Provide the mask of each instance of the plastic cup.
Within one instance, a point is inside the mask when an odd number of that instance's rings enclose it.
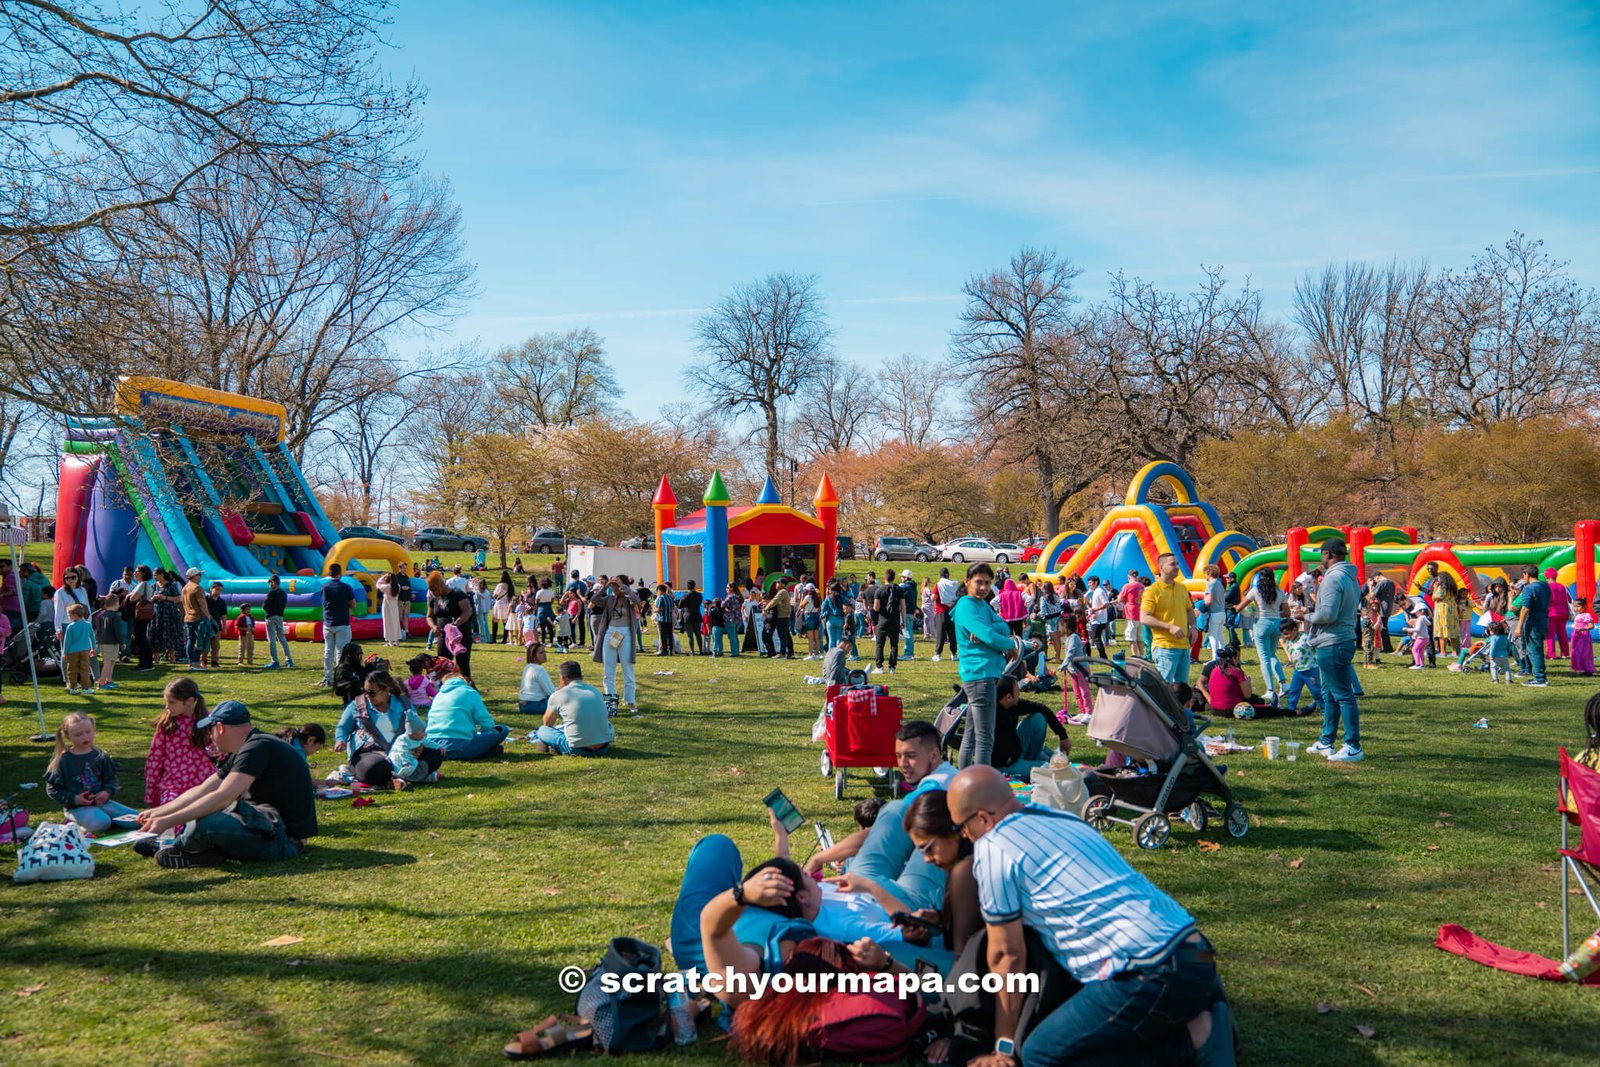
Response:
[[[1300,750],[1303,743],[1292,741],[1287,742],[1286,761],[1297,761]]]
[[[1270,760],[1280,759],[1282,741],[1278,736],[1269,736],[1263,741],[1263,746],[1266,758]]]

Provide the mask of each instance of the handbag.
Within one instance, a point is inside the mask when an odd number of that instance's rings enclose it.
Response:
[[[25,883],[93,878],[95,863],[89,853],[88,839],[81,827],[71,823],[45,823],[40,825],[19,852],[17,866],[12,878],[15,883]]]
[[[616,993],[604,992],[601,977],[607,973],[618,976],[659,974],[661,969],[661,951],[656,946],[630,937],[619,937],[612,940],[601,960],[591,971],[576,1000],[576,1013],[591,1022],[596,1045],[608,1054],[655,1051],[661,1045],[664,998],[659,986],[644,986],[639,992],[627,993],[619,982]]]

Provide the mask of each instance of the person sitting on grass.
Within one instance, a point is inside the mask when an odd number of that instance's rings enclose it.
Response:
[[[334,670],[331,688],[336,697],[342,704],[347,705],[361,694],[366,673],[363,663],[364,653],[361,645],[350,641],[342,647],[337,664]]]
[[[393,767],[388,756],[395,741],[401,734],[410,734],[420,741],[425,732],[424,721],[408,704],[403,687],[385,670],[375,670],[366,676],[362,693],[347,705],[335,729],[335,750],[344,754],[349,775],[356,780],[379,788],[389,786],[393,777]]]
[[[195,725],[210,732],[212,744],[224,755],[214,775],[171,802],[139,813],[140,830],[159,835],[181,825],[173,845],[156,850],[154,840],[138,841],[133,848],[142,855],[153,856],[161,867],[172,869],[215,866],[230,858],[245,861],[274,861],[298,857],[318,830],[310,772],[306,762],[288,743],[253,726],[249,709],[237,700],[225,700]]]
[[[518,703],[519,713],[541,716],[545,713],[549,699],[556,689],[544,665],[547,661],[546,646],[541,642],[536,641],[526,646],[525,665],[522,672]]]
[[[1239,649],[1230,643],[1217,650],[1216,658],[1205,665],[1201,672],[1198,688],[1206,696],[1209,713],[1214,716],[1236,717],[1246,719],[1258,718],[1267,708],[1266,702],[1253,694],[1250,679],[1239,664]]]
[[[599,756],[608,753],[615,734],[602,695],[591,686],[583,682],[580,663],[568,660],[559,666],[561,686],[549,697],[542,724],[536,731],[535,750],[566,755]]]
[[[1070,753],[1071,744],[1067,732],[1057,717],[1044,704],[1020,698],[1020,688],[1015,678],[1003,675],[997,684],[997,714],[992,754],[993,764],[1009,775],[1026,778],[1033,767],[1042,765],[1050,759],[1044,744],[1047,730],[1056,735],[1062,754]]]
[[[92,835],[109,831],[117,818],[136,814],[135,810],[113,799],[119,787],[117,762],[95,745],[96,723],[91,715],[73,711],[64,717],[57,731],[54,754],[47,767],[44,778],[47,795],[61,806],[68,820],[81,826]]]
[[[291,745],[307,761],[327,744],[327,736],[325,728],[317,723],[305,723],[298,727],[287,727],[277,732],[277,735]]]
[[[470,760],[503,754],[502,744],[510,732],[509,727],[496,724],[479,694],[466,679],[446,665],[441,665],[441,686],[430,707],[427,720],[426,737],[430,747],[439,749],[446,760]]]

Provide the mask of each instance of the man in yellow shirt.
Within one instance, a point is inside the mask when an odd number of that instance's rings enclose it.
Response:
[[[1190,649],[1195,636],[1196,615],[1190,591],[1182,582],[1177,557],[1170,553],[1162,553],[1157,560],[1158,576],[1143,593],[1140,603],[1141,623],[1150,629],[1152,641],[1151,659],[1169,684],[1187,683],[1190,666]]]

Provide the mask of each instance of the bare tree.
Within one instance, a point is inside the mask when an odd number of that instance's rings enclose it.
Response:
[[[821,370],[802,392],[794,424],[795,439],[799,447],[811,458],[856,447],[867,439],[877,412],[877,400],[872,389],[872,380],[859,366],[830,358],[823,361]]]
[[[398,441],[414,458],[414,490],[446,508],[450,507],[449,493],[456,477],[452,470],[459,464],[469,439],[493,432],[491,391],[481,374],[470,371],[420,376],[411,380],[404,389],[408,412]],[[459,350],[451,358],[458,363],[470,366],[474,354],[469,350]]]
[[[249,160],[271,173],[275,184],[318,201],[321,183],[337,171],[388,179],[412,166],[388,150],[414,137],[413,112],[422,95],[415,85],[394,85],[372,62],[388,7],[384,0],[196,0],[109,14],[87,3],[64,0],[8,0],[0,9],[0,238],[16,248],[104,224],[120,213],[173,202],[181,191],[223,162]],[[175,140],[193,148],[188,165],[174,170],[169,149]]]
[[[613,407],[619,390],[615,373],[606,358],[603,340],[593,329],[583,328],[560,333],[538,333],[517,345],[505,347],[494,354],[500,370],[500,392],[513,411],[519,423],[543,427],[570,427],[586,419],[598,417]]]
[[[359,520],[362,525],[374,522],[374,503],[378,496],[382,481],[400,444],[402,431],[409,413],[407,401],[402,391],[407,377],[391,366],[371,381],[373,387],[342,408],[337,419],[326,427],[335,442],[343,466],[350,474],[359,495]]]
[[[890,438],[920,450],[934,441],[934,429],[940,418],[940,384],[937,369],[907,352],[890,360],[877,373],[876,402],[884,433]]]
[[[1404,265],[1396,262],[1380,265],[1349,261],[1341,266],[1327,264],[1320,272],[1306,275],[1295,287],[1294,319],[1308,342],[1311,356],[1309,369],[1318,387],[1326,392],[1326,409],[1359,419],[1392,443],[1394,423],[1417,386],[1416,338],[1431,284],[1426,264]]]
[[[765,437],[764,458],[767,475],[778,480],[783,405],[824,373],[832,333],[817,290],[816,276],[775,273],[757,282],[739,286],[697,322],[695,333],[701,360],[685,370],[686,382],[706,393],[710,406],[741,415],[755,415],[762,421]]]
[[[970,397],[968,420],[971,430],[1010,452],[1034,470],[1046,531],[1052,535],[1059,531],[1059,510],[1066,499],[1080,488],[1081,473],[1063,462],[1062,446],[1070,442],[1067,430],[1077,351],[1072,340],[1075,326],[1070,310],[1077,300],[1072,283],[1082,270],[1052,251],[1026,248],[1011,258],[1007,268],[971,277],[962,288],[968,299],[951,342],[952,369]]]
[[[1484,428],[1506,419],[1523,421],[1547,414],[1567,414],[1592,404],[1600,395],[1593,373],[1594,358],[1598,353],[1595,291],[1581,287],[1567,271],[1567,265],[1544,252],[1542,243],[1516,232],[1502,247],[1485,249],[1463,272],[1443,272],[1432,285],[1420,333],[1421,359],[1425,367],[1422,393],[1434,418],[1455,425]]]

